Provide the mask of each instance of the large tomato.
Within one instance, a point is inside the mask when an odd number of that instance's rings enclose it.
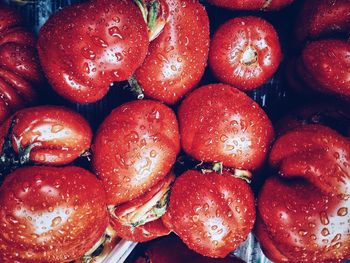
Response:
[[[301,42],[308,38],[314,39],[328,34],[333,33],[343,32],[349,36],[350,28],[350,2],[347,0],[309,0],[304,2],[299,15],[297,19],[297,23],[295,28],[297,41],[300,43]]]
[[[245,91],[255,89],[268,81],[276,71],[282,59],[281,49],[277,33],[272,25],[266,21],[258,17],[248,16],[250,17],[240,17],[232,19],[221,25],[212,38],[211,43],[209,57],[209,65],[214,74],[220,81],[233,85],[233,86]]]
[[[164,225],[160,217],[163,216],[167,208],[169,195],[171,185],[175,178],[171,173],[170,175],[148,190],[144,195],[118,206],[111,206],[109,207],[111,223],[117,234],[122,238],[136,242],[142,242],[154,239],[157,237],[169,234],[170,232]]]
[[[243,261],[237,258],[233,257],[227,257],[223,259],[215,259],[202,256],[187,248],[187,247],[180,239],[175,236],[170,235],[170,236],[160,239],[149,245],[143,255],[138,258],[134,263],[184,263],[189,262],[194,263],[243,263]]]
[[[32,86],[38,84],[42,79],[39,61],[36,50],[36,40],[33,34],[32,34],[21,26],[24,24],[18,12],[4,5],[0,4],[0,124],[14,111],[32,102],[36,97],[36,93]]]
[[[322,40],[311,42],[303,49],[301,59],[304,70],[300,70],[299,73],[307,84],[313,89],[325,93],[336,95],[350,100],[350,80],[349,76],[350,68],[350,44],[346,40],[328,39],[326,40]]]
[[[0,189],[0,262],[68,262],[84,255],[102,236],[108,224],[108,217],[105,194],[102,185],[93,174],[81,168],[71,166],[63,168],[45,167],[37,167],[33,166],[18,169],[7,177]]]
[[[0,155],[6,155],[9,150],[8,148],[12,148],[19,156],[21,164],[31,161],[37,164],[56,165],[62,165],[70,163],[81,155],[90,148],[92,137],[92,131],[87,121],[77,113],[64,107],[52,106],[39,106],[23,109],[17,112],[0,127]]]
[[[235,178],[230,172],[224,172],[221,174],[214,172],[203,174],[197,171],[189,170],[181,175],[175,182],[171,191],[169,206],[166,213],[162,218],[167,227],[176,233],[189,248],[205,256],[222,258],[226,256],[240,245],[246,238],[253,227],[255,219],[255,213],[254,196],[248,184],[243,179]]]
[[[221,84],[211,84],[213,85],[204,86],[192,92],[180,105],[178,113],[182,147],[186,153],[198,160],[206,162],[223,162],[224,166],[248,170],[254,170],[259,168],[263,163],[265,159],[274,135],[273,127],[269,119],[263,110],[255,102],[242,92],[230,86]]]
[[[246,10],[264,10],[268,11],[281,9],[282,8],[292,3],[295,0],[208,0],[208,2],[214,5],[231,9]]]
[[[194,87],[200,80],[203,75],[207,61],[209,49],[209,23],[207,14],[204,8],[198,1],[192,0],[166,0],[169,10],[170,15],[162,33],[150,45],[148,54],[142,66],[136,71],[135,78],[147,97],[159,100],[168,104],[174,104],[186,93]]]
[[[349,224],[350,216],[349,210],[350,206],[349,198],[350,194],[350,144],[349,140],[329,128],[319,125],[306,125],[289,132],[278,139],[271,150],[270,163],[273,169],[278,171],[278,176],[274,176],[266,180],[259,196],[258,205],[260,220],[257,225],[256,233],[266,254],[275,262],[340,262],[350,257],[350,228]]]
[[[166,106],[160,103],[147,100],[135,101],[127,103],[115,109],[104,121],[101,125],[97,133],[92,147],[93,153],[93,168],[104,184],[106,190],[109,205],[117,205],[140,196],[162,179],[169,173],[180,149],[180,143],[177,120],[173,111]]]
[[[135,4],[131,1],[100,0],[102,1],[92,1],[67,7],[50,17],[47,22],[40,31],[38,45],[40,60],[46,75],[55,90],[62,96],[74,102],[83,103],[94,102],[102,98],[107,92],[111,83],[128,79],[141,64],[146,56],[148,45],[148,29],[141,12]]]

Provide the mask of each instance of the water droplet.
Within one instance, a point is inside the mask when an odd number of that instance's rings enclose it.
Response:
[[[117,38],[123,39],[123,37],[120,30],[117,26],[114,26],[110,28],[109,27],[108,31],[110,35],[110,36],[115,37],[119,37]]]
[[[220,139],[222,142],[226,142],[228,138],[226,135],[222,135],[220,138]]]
[[[192,218],[193,222],[197,222],[199,220],[199,216],[197,215],[196,215],[192,216]]]
[[[328,229],[327,228],[323,228],[321,232],[322,235],[324,236],[328,236],[330,234]]]
[[[106,48],[104,47],[108,47],[108,45],[105,40],[104,40],[99,37],[95,36],[93,39],[95,44],[97,45]]]
[[[57,133],[63,130],[64,128],[62,125],[58,124],[54,125],[53,125],[51,129],[52,134],[53,133]]]
[[[323,225],[327,225],[329,224],[329,220],[326,212],[322,211],[320,214],[320,218],[321,222]]]
[[[155,150],[151,150],[150,155],[151,158],[155,158],[157,156],[157,152]]]
[[[85,48],[82,49],[81,52],[83,56],[87,59],[94,60],[96,56],[96,54],[91,50],[90,49],[85,47]]]
[[[339,232],[332,240],[331,242],[335,242],[340,240],[341,239],[341,235]]]
[[[120,52],[116,52],[118,53],[115,53],[115,55],[117,59],[118,62],[122,60],[123,60],[123,56]]]
[[[218,228],[218,226],[216,225],[214,225],[210,228],[213,230],[219,229]]]
[[[348,209],[349,208],[344,207],[340,208],[337,212],[338,217],[339,216],[343,216],[347,215],[348,211]]]
[[[51,227],[55,227],[61,223],[62,219],[59,215],[58,217],[56,217],[52,220],[51,225]]]

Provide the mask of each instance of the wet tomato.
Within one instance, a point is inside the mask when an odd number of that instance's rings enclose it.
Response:
[[[314,39],[323,36],[336,33],[343,33],[347,34],[346,37],[349,37],[350,27],[350,2],[347,0],[309,0],[304,2],[299,15],[297,19],[297,23],[295,28],[297,41],[298,43],[302,43],[304,41],[308,38]]]
[[[175,236],[170,235],[170,236],[160,239],[150,244],[147,248],[143,255],[136,260],[135,263],[180,263],[188,262],[195,263],[244,263],[244,261],[234,257],[228,257],[221,259],[215,259],[202,256],[187,248],[187,247],[180,239]]]
[[[34,101],[37,95],[33,86],[42,81],[42,75],[39,61],[36,50],[36,40],[33,34],[22,27],[24,24],[19,14],[14,10],[4,5],[0,4],[0,124],[13,112],[29,104]]]
[[[47,167],[37,167],[33,166],[17,169],[7,177],[0,189],[0,262],[68,262],[84,255],[102,236],[108,224],[105,193],[101,184],[93,174],[81,168],[71,166],[63,168]]]
[[[255,219],[255,213],[254,196],[247,182],[239,178],[235,178],[231,173],[225,172],[221,174],[214,172],[203,174],[197,171],[189,170],[181,175],[175,182],[171,190],[169,206],[165,214],[162,218],[167,227],[176,233],[189,248],[202,255],[212,257],[224,257],[239,246],[246,238],[253,227]]]
[[[174,175],[170,174],[154,186],[147,191],[144,195],[118,206],[109,206],[111,224],[118,235],[122,238],[136,242],[142,242],[154,239],[160,236],[168,235],[170,232],[164,225],[160,218],[163,216],[167,208],[170,189],[171,185],[175,179]]]
[[[246,91],[254,89],[266,83],[273,75],[276,71],[282,59],[281,49],[277,33],[272,25],[266,21],[258,17],[248,16],[250,17],[241,17],[232,19],[221,25],[212,38],[211,43],[209,57],[209,65],[215,76],[221,81],[232,85],[242,90]]]
[[[92,131],[87,121],[77,113],[64,107],[52,106],[39,106],[20,110],[14,114],[0,127],[0,143],[1,155],[5,155],[5,162],[7,152],[12,149],[18,154],[21,165],[30,161],[37,164],[54,165],[64,165],[70,163],[81,155],[90,148],[92,137]]]
[[[274,135],[273,127],[269,119],[263,110],[251,99],[247,95],[235,88],[222,84],[211,84],[213,85],[204,86],[194,91],[186,97],[179,108],[178,115],[180,127],[181,143],[183,148],[186,153],[198,160],[206,162],[222,162],[224,166],[247,170],[254,170],[260,168],[265,159]]]
[[[217,6],[231,9],[244,10],[264,10],[268,11],[281,9],[282,8],[292,3],[295,0],[208,0],[208,2],[212,4]]]
[[[350,68],[350,43],[344,40],[332,39],[328,39],[326,40],[322,40],[311,42],[303,49],[301,58],[302,64],[305,70],[299,72],[304,81],[314,90],[327,94],[331,94],[350,100],[350,80],[349,76]]]
[[[349,225],[350,215],[349,189],[350,181],[350,141],[331,129],[320,125],[305,125],[283,135],[277,140],[272,149],[270,157],[271,168],[278,171],[278,176],[274,176],[267,179],[259,195],[258,206],[260,218],[257,225],[256,233],[264,250],[271,260],[278,262],[340,262],[349,258],[350,236],[350,229]]]
[[[103,97],[107,92],[111,83],[128,79],[141,64],[146,56],[148,45],[148,29],[141,12],[132,1],[100,0],[102,1],[92,1],[67,7],[53,15],[49,19],[40,31],[38,45],[40,60],[49,82],[60,95],[74,102],[81,103],[95,102]]]
[[[181,97],[195,86],[200,80],[204,73],[207,61],[209,49],[209,23],[207,14],[204,8],[198,1],[190,0],[166,0],[169,10],[170,15],[162,33],[150,45],[148,54],[142,66],[136,71],[135,78],[146,96],[169,104],[173,104],[180,100]]]
[[[93,153],[93,158],[92,160],[93,168],[104,184],[106,190],[109,205],[117,205],[140,196],[162,179],[169,173],[175,161],[180,149],[180,143],[177,119],[174,112],[166,106],[160,103],[148,100],[134,101],[125,104],[113,110],[111,114],[107,117],[101,125],[97,133],[92,147]]]

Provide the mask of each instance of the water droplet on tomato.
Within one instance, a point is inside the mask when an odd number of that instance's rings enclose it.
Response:
[[[320,219],[322,224],[324,225],[328,225],[329,223],[329,221],[327,213],[324,211],[323,210],[320,214]]]
[[[348,213],[348,208],[344,207],[341,208],[337,211],[337,215],[340,216],[346,216]]]
[[[53,133],[57,133],[63,130],[64,128],[62,125],[58,124],[54,125],[51,127],[51,132]]]
[[[86,48],[82,48],[81,52],[83,56],[87,59],[94,60],[96,56],[96,55],[93,51],[88,48],[84,47]]]
[[[113,37],[117,37],[121,39],[123,39],[123,37],[120,30],[117,26],[112,26],[114,27],[111,27],[108,29],[109,35]]]
[[[321,232],[322,235],[324,236],[328,236],[330,233],[328,229],[327,228],[323,228]]]

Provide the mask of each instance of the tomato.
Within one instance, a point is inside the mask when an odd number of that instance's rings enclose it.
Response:
[[[321,40],[312,42],[306,45],[306,46],[303,50],[301,59],[305,69],[301,75],[306,83],[313,89],[320,92],[339,96],[348,99],[350,98],[350,81],[349,77],[350,65],[350,46],[347,41],[332,39],[328,39],[326,40]]]
[[[298,17],[296,27],[295,27],[297,42],[301,43],[308,38],[314,39],[328,34],[342,32],[348,35],[350,30],[350,2],[347,0],[309,0],[304,2]]]
[[[23,109],[17,112],[0,127],[0,154],[5,154],[10,149],[5,149],[11,147],[19,155],[21,164],[31,161],[37,164],[54,165],[64,165],[70,163],[81,155],[90,148],[92,137],[92,131],[87,121],[77,113],[64,107],[52,106],[39,106]]]
[[[176,157],[180,149],[180,143],[177,119],[173,111],[166,106],[160,103],[148,100],[141,101],[132,101],[116,108],[112,112],[104,121],[97,132],[92,148],[93,154],[92,162],[93,168],[98,176],[103,182],[106,190],[109,205],[117,205],[140,196],[153,186],[168,174],[176,160]]]
[[[34,86],[42,81],[42,75],[36,48],[36,40],[33,34],[22,27],[24,24],[19,14],[14,10],[4,5],[0,5],[0,124],[13,112],[33,102],[36,98],[36,92]]]
[[[278,171],[278,175],[268,178],[259,194],[258,207],[261,221],[257,226],[257,235],[267,254],[272,256],[272,260],[279,262],[283,261],[292,262],[340,262],[349,258],[350,234],[349,222],[350,218],[349,186],[350,176],[349,164],[350,158],[350,141],[331,129],[320,125],[305,125],[287,133],[278,139],[271,150],[270,163],[273,170]]]
[[[154,239],[157,237],[169,234],[171,232],[163,225],[161,218],[164,214],[167,208],[170,189],[171,185],[175,178],[174,175],[170,174],[156,185],[149,189],[144,195],[118,206],[111,206],[109,210],[110,210],[111,223],[118,236],[122,237],[122,238],[136,242],[142,242]]]
[[[102,236],[108,224],[105,193],[101,184],[93,174],[81,168],[71,166],[62,168],[33,166],[17,169],[6,178],[0,189],[0,256],[1,262],[68,262],[84,255]]]
[[[212,84],[200,88],[192,92],[182,103],[179,108],[178,115],[180,127],[181,143],[183,150],[188,154],[198,160],[206,162],[223,162],[223,166],[249,170],[254,170],[260,168],[265,159],[274,135],[273,127],[269,119],[263,110],[255,102],[242,92],[232,87],[222,84]]]
[[[169,10],[170,15],[162,33],[150,45],[147,57],[141,67],[136,71],[135,78],[146,96],[153,99],[159,100],[168,104],[173,104],[179,101],[181,97],[197,85],[204,73],[207,61],[209,49],[209,23],[207,14],[204,8],[198,1],[190,0],[166,0]]]
[[[148,29],[140,10],[132,1],[100,0],[102,1],[92,1],[67,7],[50,17],[39,33],[38,47],[40,60],[48,80],[57,93],[73,102],[82,103],[94,102],[102,98],[107,92],[111,83],[128,79],[141,64],[146,56],[148,45]]]
[[[336,130],[346,136],[350,136],[350,110],[346,103],[342,103],[338,101],[333,101],[327,98],[325,99],[313,102],[309,102],[305,105],[296,108],[290,112],[285,116],[277,122],[275,126],[276,130],[280,135],[285,133],[290,130],[294,129],[300,126],[308,124],[321,124],[332,128]]]
[[[202,174],[198,171],[190,170],[181,175],[175,182],[171,190],[169,206],[166,213],[162,218],[167,227],[176,233],[189,248],[202,255],[212,257],[224,257],[239,246],[246,238],[253,227],[255,219],[255,215],[254,196],[248,184],[243,180],[235,177],[230,173],[224,171],[222,174],[214,172],[206,174]]]
[[[138,258],[134,263],[173,263],[184,262],[207,263],[242,263],[243,261],[237,258],[233,257],[227,257],[223,259],[215,259],[202,256],[188,249],[186,245],[182,243],[180,239],[175,236],[169,236],[164,238],[160,239],[150,244],[147,248],[143,255]]]
[[[281,49],[277,33],[272,25],[266,21],[258,17],[248,16],[250,17],[241,17],[232,19],[221,25],[212,38],[211,43],[209,57],[209,65],[215,76],[221,81],[232,85],[242,90],[246,91],[254,89],[266,83],[273,75],[276,71],[282,59]]]
[[[217,6],[231,9],[244,10],[264,10],[268,11],[281,9],[282,8],[292,3],[295,0],[208,0],[208,2],[212,4]]]

